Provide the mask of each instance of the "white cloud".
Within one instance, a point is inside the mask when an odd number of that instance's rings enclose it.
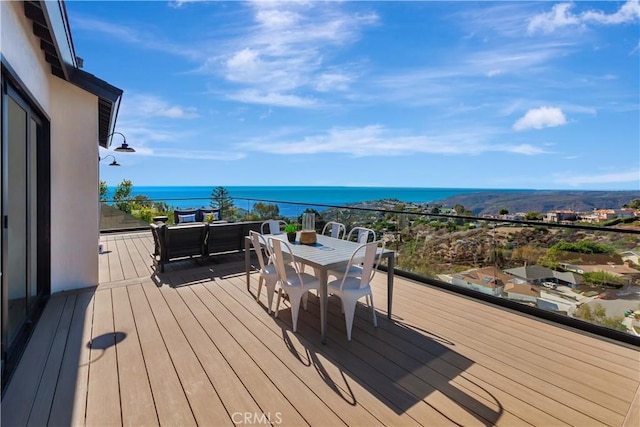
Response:
[[[632,23],[636,21],[640,21],[640,3],[636,0],[629,0],[624,4],[623,4],[617,12],[608,15],[600,11],[588,11],[582,14],[582,19],[586,22],[596,22],[596,23],[613,25],[618,24]]]
[[[353,80],[352,76],[345,74],[337,72],[328,72],[326,73],[320,74],[317,78],[315,85],[315,89],[320,92],[328,92],[337,90],[344,91],[348,89],[350,84]]]
[[[640,5],[638,0],[628,0],[617,11],[611,14],[596,10],[590,10],[579,14],[575,14],[570,11],[574,8],[574,3],[560,3],[553,6],[551,11],[539,14],[530,19],[527,32],[532,33],[539,31],[546,33],[554,32],[555,30],[570,26],[582,26],[591,23],[607,25],[628,24],[636,22],[640,22]]]
[[[561,184],[573,186],[579,186],[599,184],[628,183],[634,183],[640,185],[640,170],[633,170],[635,171],[607,173],[598,175],[596,174],[569,176],[564,175],[556,177],[555,181],[557,184]]]
[[[311,98],[308,98],[276,92],[261,92],[257,90],[246,90],[240,91],[233,93],[226,94],[227,99],[245,103],[285,107],[310,108],[318,107],[317,101]]]
[[[339,3],[293,2],[270,2],[258,1],[251,3],[254,25],[246,26],[246,31],[228,42],[223,53],[211,58],[201,67],[200,71],[223,75],[226,80],[245,87],[231,97],[240,102],[279,105],[307,107],[314,102],[309,102],[310,96],[300,97],[300,91],[314,92],[345,91],[353,77],[337,70],[330,62],[334,49],[353,43],[360,38],[361,28],[377,23],[378,17],[373,13],[355,14],[342,11]]]
[[[563,27],[580,24],[580,19],[576,16],[570,13],[570,9],[574,8],[572,3],[561,3],[553,6],[551,11],[537,15],[530,20],[528,30],[531,33],[540,30],[547,33]]]
[[[204,0],[170,0],[169,2],[169,6],[173,8],[180,8],[186,4],[199,2]]]
[[[130,94],[127,91],[122,101],[121,113],[123,117],[131,116],[145,118],[159,117],[175,119],[191,119],[199,117],[196,107],[185,107],[176,105],[172,105],[168,102],[154,95],[140,94]]]
[[[514,130],[519,131],[533,128],[534,129],[541,129],[543,128],[560,126],[566,124],[566,118],[560,108],[552,107],[543,107],[545,106],[535,109],[531,109],[521,118],[516,121],[513,126]]]
[[[145,156],[156,157],[163,157],[175,159],[215,160],[222,161],[231,161],[240,160],[246,157],[244,153],[239,152],[219,151],[198,150],[180,149],[154,148],[145,148],[137,150],[136,154]]]
[[[325,133],[301,137],[293,140],[286,140],[273,135],[237,145],[242,150],[290,155],[309,155],[325,153],[335,153],[349,155],[356,157],[375,157],[404,156],[418,154],[464,155],[476,155],[488,152],[502,152],[525,155],[534,155],[547,153],[544,149],[527,144],[514,145],[510,144],[492,144],[487,141],[486,133],[482,130],[453,133],[438,135],[407,135],[402,131],[388,129],[380,125],[370,125],[357,128],[332,128]]]

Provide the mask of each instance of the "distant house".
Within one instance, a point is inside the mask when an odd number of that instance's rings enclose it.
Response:
[[[634,210],[629,208],[623,208],[621,209],[595,209],[593,213],[595,214],[600,221],[604,221],[616,218],[628,218],[636,216]]]
[[[599,216],[593,213],[588,214],[584,213],[579,214],[579,219],[584,222],[593,223],[597,223],[600,221]]]
[[[507,283],[505,286],[505,293],[508,299],[526,303],[536,304],[538,299],[540,296],[540,291],[536,288],[528,284],[516,283]]]
[[[547,212],[544,219],[547,222],[559,223],[567,221],[576,221],[578,217],[577,216],[576,212],[569,210],[554,210],[556,211]]]
[[[551,282],[560,285],[564,285],[573,288],[582,283],[582,277],[574,272],[561,272],[537,265],[531,265],[505,270],[506,273],[515,277],[516,283],[525,283],[538,285],[542,285],[543,282]]]
[[[634,280],[640,279],[640,271],[637,270],[626,265],[612,264],[595,264],[591,265],[581,264],[570,264],[566,263],[560,265],[566,270],[580,274],[596,272],[605,272],[622,279],[625,283],[627,285],[631,284]]]
[[[505,284],[511,278],[500,270],[494,267],[484,267],[486,268],[474,269],[451,275],[451,279],[449,283],[462,287],[495,296],[501,296],[504,291]]]
[[[582,284],[583,280],[582,276],[573,272],[560,272],[553,270],[553,274],[555,283],[568,286],[574,289],[578,285]]]
[[[553,280],[554,276],[553,270],[539,265],[530,265],[504,270],[504,272],[509,275],[514,276],[519,283],[540,284],[543,282]]]
[[[537,307],[542,309],[564,313],[571,313],[575,312],[576,307],[577,303],[575,300],[569,300],[559,295],[552,294],[548,292],[542,291],[540,297],[536,302]]]

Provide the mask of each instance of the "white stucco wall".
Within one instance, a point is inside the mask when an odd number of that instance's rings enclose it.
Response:
[[[23,2],[13,1],[0,1],[0,45],[3,56],[18,75],[31,93],[45,110],[50,111],[49,90],[50,65],[46,62],[40,48],[40,40],[33,35],[32,22],[25,17]]]
[[[0,1],[1,31],[0,45],[3,57],[50,119],[51,145],[51,293],[96,285],[98,281],[98,153],[97,140],[98,118],[98,102],[97,97],[51,74],[50,69],[39,46],[39,39],[32,33],[32,22],[24,16],[23,2]]]
[[[98,153],[97,140],[98,118],[98,102],[97,97],[52,75],[51,84],[51,244],[51,293],[66,290],[98,285]]]

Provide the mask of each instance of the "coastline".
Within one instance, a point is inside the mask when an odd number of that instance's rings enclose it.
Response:
[[[636,198],[640,198],[640,191],[626,190],[607,191],[599,190],[541,190],[407,187],[356,187],[246,186],[228,186],[227,189],[239,208],[250,210],[254,202],[261,201],[279,204],[283,215],[293,214],[305,209],[305,205],[319,205],[347,206],[360,203],[387,200],[396,200],[400,203],[410,203],[436,205],[453,208],[458,203],[477,215],[497,212],[502,209],[506,209],[513,213],[520,212],[538,212],[556,210],[570,210],[582,212],[600,208],[618,208]],[[209,206],[211,190],[215,187],[203,186],[133,186],[132,195],[144,195],[155,201],[161,201],[180,208]],[[108,199],[112,197],[115,187],[108,187]],[[287,204],[292,201],[301,205]]]

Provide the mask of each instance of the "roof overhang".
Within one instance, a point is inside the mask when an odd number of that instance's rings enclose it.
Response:
[[[124,91],[80,69],[81,63],[75,53],[64,0],[57,1],[24,1],[25,16],[33,22],[33,32],[40,40],[40,47],[43,52],[45,61],[50,64],[52,74],[69,82],[97,96],[98,100],[98,140],[100,145],[106,148],[110,145],[110,136],[114,131],[121,98]]]

